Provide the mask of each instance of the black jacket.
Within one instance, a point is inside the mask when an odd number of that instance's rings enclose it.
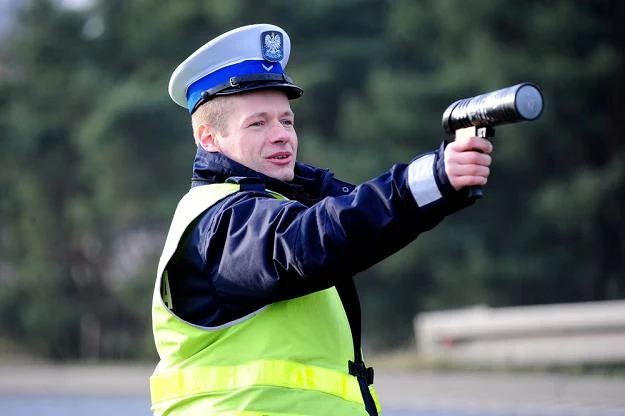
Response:
[[[435,179],[443,198],[422,207],[417,205],[407,184],[407,164],[397,164],[381,175],[356,187],[335,178],[331,172],[297,162],[295,170],[296,177],[290,184],[276,180],[249,169],[218,153],[208,153],[199,146],[193,168],[192,186],[233,181],[240,183],[243,189],[211,207],[189,227],[177,251],[167,267],[174,311],[181,318],[198,325],[212,327],[227,323],[253,312],[270,303],[300,296],[333,286],[382,260],[401,249],[423,232],[432,228],[447,215],[470,204],[464,193],[455,191],[449,184],[443,167],[442,146],[435,153]],[[264,188],[283,194],[289,200],[281,200],[271,197]]]

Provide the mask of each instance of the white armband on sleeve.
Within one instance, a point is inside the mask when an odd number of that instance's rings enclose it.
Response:
[[[435,154],[427,154],[411,162],[408,168],[408,184],[412,194],[419,207],[422,207],[443,197],[439,189],[434,176],[434,168]]]

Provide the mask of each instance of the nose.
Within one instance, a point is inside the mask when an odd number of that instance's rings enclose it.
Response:
[[[289,128],[283,124],[278,120],[272,123],[272,128],[270,132],[270,138],[271,142],[276,143],[280,143],[285,142],[290,140],[293,134],[292,128]]]

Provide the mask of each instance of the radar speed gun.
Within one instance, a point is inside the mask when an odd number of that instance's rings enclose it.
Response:
[[[475,136],[490,139],[494,137],[494,126],[525,121],[534,121],[543,113],[543,94],[535,84],[529,82],[525,82],[516,85],[468,98],[461,99],[451,104],[443,113],[442,124],[446,133],[451,135],[455,138]],[[481,185],[469,188],[469,198],[481,198],[483,194]]]

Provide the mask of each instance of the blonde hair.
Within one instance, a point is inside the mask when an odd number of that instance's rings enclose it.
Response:
[[[222,136],[227,136],[227,123],[230,112],[230,97],[226,95],[227,96],[218,96],[201,105],[196,110],[191,117],[193,132],[196,144],[199,142],[198,131],[200,125],[207,124],[216,129]]]

